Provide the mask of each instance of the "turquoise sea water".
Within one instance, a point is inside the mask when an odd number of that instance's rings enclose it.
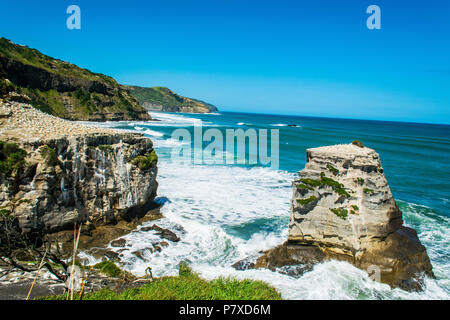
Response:
[[[133,256],[132,251],[145,249],[156,236],[149,233],[136,232],[128,236],[132,247],[122,253],[126,268],[138,274],[143,272],[149,264],[157,275],[175,274],[178,263],[184,260],[190,261],[195,270],[207,278],[226,276],[261,279],[269,282],[282,292],[285,299],[449,299],[450,295],[450,126],[405,123],[234,113],[224,113],[207,115],[151,113],[160,122],[126,122],[102,124],[110,127],[143,132],[153,140],[160,159],[158,179],[160,184],[159,195],[165,203],[163,210],[165,217],[159,224],[174,229],[182,238],[181,243],[173,243],[161,253],[146,252],[143,260]],[[235,271],[230,265],[245,257],[257,257],[259,251],[273,247],[286,241],[292,180],[306,162],[306,149],[326,145],[349,143],[354,140],[359,140],[379,153],[392,191],[403,213],[405,224],[416,229],[430,256],[437,279],[426,279],[425,292],[409,293],[370,281],[364,272],[342,262],[326,262],[297,279],[267,270]],[[204,130],[215,128],[223,132],[227,129],[279,129],[279,170],[257,165],[221,165],[181,163],[170,158],[173,148],[182,146],[182,142],[172,139],[172,132],[179,127],[191,131],[201,120]]]

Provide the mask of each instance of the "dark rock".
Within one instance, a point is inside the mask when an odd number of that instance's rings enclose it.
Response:
[[[255,265],[255,263],[250,261],[249,259],[243,259],[233,264],[232,267],[236,269],[237,270],[242,271],[250,269],[254,269]]]
[[[306,246],[294,244],[290,244],[289,242],[285,242],[284,244],[273,249],[266,251],[262,256],[258,258],[253,268],[267,268],[274,271],[278,268],[286,266],[302,265],[307,267],[311,267],[316,264],[324,261],[326,258],[325,254],[316,246]]]
[[[121,238],[122,239],[115,240],[111,242],[111,246],[116,248],[121,247],[125,247],[126,243],[127,243],[126,240]]]
[[[179,242],[180,240],[180,238],[173,232],[167,229],[162,228],[157,225],[153,225],[150,230],[153,230],[157,232],[155,233],[163,238],[173,242]]]
[[[131,253],[136,256],[138,258],[144,261],[146,260],[143,258],[143,250],[138,250],[140,251],[135,251]]]

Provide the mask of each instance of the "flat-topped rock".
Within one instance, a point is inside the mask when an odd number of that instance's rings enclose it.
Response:
[[[23,233],[39,229],[51,233],[67,229],[72,230],[74,223],[90,223],[97,226],[142,217],[153,207],[158,185],[156,181],[157,169],[157,158],[152,141],[141,134],[103,128],[98,128],[62,119],[43,113],[29,105],[15,102],[0,102],[0,112],[10,112],[11,116],[0,119],[0,147],[1,157],[7,165],[0,175],[0,206],[4,211],[17,217]]]
[[[322,147],[307,150],[307,165],[298,173],[298,177],[293,183],[293,189],[288,242],[281,247],[266,252],[256,263],[256,267],[264,267],[277,268],[287,264],[294,265],[304,260],[304,252],[315,255],[315,262],[330,259],[344,260],[370,272],[379,271],[381,281],[395,287],[401,287],[407,289],[420,289],[420,278],[424,275],[433,277],[432,267],[425,248],[420,242],[414,230],[403,226],[402,214],[394,199],[385,176],[378,154],[372,149],[351,144]],[[277,257],[275,253],[283,254],[283,258]],[[312,249],[300,250],[302,246]],[[282,248],[289,245],[289,249]]]
[[[116,130],[105,128],[100,128],[62,119],[42,112],[25,103],[6,101],[0,100],[0,140],[15,140],[24,142],[27,141],[48,140],[77,135],[81,135],[97,133],[106,134],[123,134],[123,131]]]

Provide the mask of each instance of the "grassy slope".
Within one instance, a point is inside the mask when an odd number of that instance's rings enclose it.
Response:
[[[196,274],[186,265],[181,264],[178,277],[164,277],[156,279],[140,287],[127,290],[121,293],[115,292],[109,289],[103,289],[97,292],[85,295],[82,300],[281,300],[281,295],[273,288],[267,284],[261,281],[247,280],[238,280],[230,278],[221,278],[209,281],[201,278]],[[108,276],[118,276],[124,272],[111,262],[105,262],[95,266]],[[40,300],[66,300],[64,295],[41,298]]]
[[[45,112],[64,118],[75,120],[89,120],[94,113],[124,113],[124,119],[139,119],[140,113],[144,113],[145,109],[141,107],[136,99],[128,93],[126,89],[120,85],[112,78],[102,74],[98,74],[69,63],[46,56],[37,50],[15,44],[4,38],[0,38],[0,56],[11,60],[20,62],[22,64],[32,66],[53,74],[61,76],[73,81],[77,80],[95,81],[111,89],[111,94],[107,95],[96,92],[90,92],[82,88],[76,90],[71,92],[59,92],[55,90],[42,91],[37,88],[33,88],[29,86],[22,86],[14,85],[14,91],[28,95],[32,100],[33,106]],[[4,91],[5,83],[6,71],[2,69],[0,64],[0,91]],[[67,108],[68,104],[71,108]]]
[[[78,66],[56,59],[50,57],[43,54],[37,50],[15,44],[4,38],[0,38],[0,54],[12,59],[17,60],[25,64],[31,65],[35,67],[43,69],[49,72],[66,76],[70,76],[82,78],[89,80],[95,80],[101,82],[105,82],[113,86],[118,83],[112,78],[102,74],[97,74],[85,69],[79,68]]]
[[[144,87],[130,86],[131,94],[138,99],[141,104],[145,103],[145,102],[156,105],[160,105],[163,107],[163,111],[186,112],[203,112],[208,113],[212,111],[217,111],[217,107],[199,100],[183,97],[164,87],[142,88]]]

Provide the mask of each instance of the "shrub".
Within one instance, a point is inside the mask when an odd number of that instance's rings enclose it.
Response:
[[[6,209],[0,209],[0,218],[6,218],[10,217],[11,213],[11,211]]]
[[[5,96],[10,92],[14,90],[15,89],[14,85],[13,85],[9,82],[8,82],[4,79],[0,79],[0,97]]]
[[[25,158],[28,153],[24,150],[19,148],[17,144],[0,141],[0,173],[8,177],[12,174],[13,171],[19,169],[25,165]]]
[[[110,145],[99,145],[98,148],[102,151],[106,153],[111,152],[115,151],[114,150],[114,148]]]
[[[359,146],[357,147],[364,148],[364,144],[360,141],[358,140],[354,140],[352,143],[352,145]]]
[[[82,105],[86,105],[90,102],[91,96],[90,92],[84,89],[80,88],[79,88],[74,92],[74,96],[79,100]]]
[[[339,174],[341,172],[338,169],[329,164],[326,165],[327,169],[335,175]]]
[[[179,276],[182,277],[195,275],[195,274],[190,266],[187,262],[183,261],[179,264],[178,268],[179,272]]]
[[[297,187],[297,189],[309,190],[313,191],[315,189],[307,185],[303,184],[299,184],[295,186]]]
[[[131,162],[133,164],[139,167],[140,170],[145,171],[157,165],[158,161],[158,158],[155,150],[152,151],[152,152],[144,156],[138,156],[134,158]]]
[[[305,205],[317,200],[317,198],[318,197],[312,196],[306,199],[295,199],[297,200],[295,201],[301,205]]]
[[[343,219],[343,220],[347,220],[346,219],[348,215],[348,210],[344,208],[330,208],[330,211],[334,213],[337,216]]]
[[[45,161],[48,166],[54,166],[58,164],[59,164],[59,160],[55,150],[50,147],[47,145],[46,145],[42,147],[40,153],[42,157]]]
[[[114,263],[111,261],[104,261],[95,265],[94,264],[94,268],[98,270],[108,276],[117,278],[121,276],[123,271]]]
[[[307,185],[314,187],[318,187],[322,185],[320,184],[322,184],[320,180],[306,179],[301,179],[300,181],[306,185]]]

